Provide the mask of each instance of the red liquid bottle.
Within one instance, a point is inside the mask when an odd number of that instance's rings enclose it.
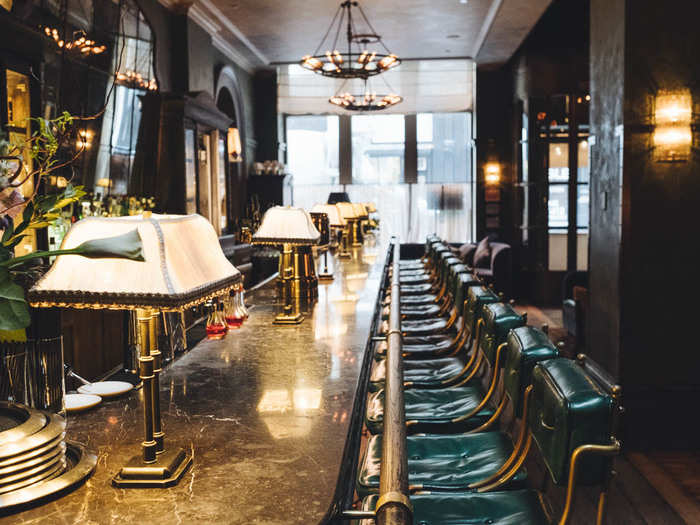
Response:
[[[222,309],[212,303],[208,303],[207,306],[209,312],[205,329],[208,339],[222,339],[226,335],[228,328],[223,315]]]
[[[224,318],[229,329],[236,329],[240,327],[244,321],[244,317],[239,307],[237,294],[226,298],[224,302]]]

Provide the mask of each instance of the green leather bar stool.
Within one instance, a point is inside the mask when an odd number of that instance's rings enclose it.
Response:
[[[506,464],[515,449],[511,440],[504,432],[480,431],[476,429],[466,434],[448,436],[442,435],[415,435],[407,437],[409,476],[409,483],[412,490],[471,490],[478,487],[479,482],[487,481]],[[558,350],[541,330],[530,326],[521,326],[510,331],[507,339],[505,373],[505,399],[513,404],[515,414],[521,416],[525,387],[532,382],[532,371],[536,363],[557,357]],[[378,491],[381,462],[382,435],[371,436],[361,460],[358,475],[357,490],[361,497]],[[510,489],[526,478],[522,469],[509,485]],[[416,382],[429,380],[408,372],[408,367],[403,375],[407,380],[410,376]],[[503,406],[493,415],[497,418],[502,412]],[[486,424],[490,427],[495,420]]]
[[[455,336],[447,334],[416,336],[408,336],[403,338],[403,355],[406,360],[419,359],[429,359],[437,357],[455,356],[464,348],[468,349],[471,342],[476,336],[476,321],[484,305],[499,301],[498,297],[488,289],[483,287],[479,281],[472,274],[462,274],[458,281],[460,287],[455,301],[456,305],[462,302],[462,297],[466,296],[460,321],[461,327]],[[375,343],[375,359],[383,359],[386,353],[386,342]]]
[[[481,486],[474,492],[449,493],[430,491],[423,491],[410,497],[413,508],[413,523],[427,525],[472,525],[476,523],[510,524],[515,525],[565,524],[572,514],[578,485],[596,485],[601,487],[599,501],[597,523],[603,523],[607,489],[612,473],[612,457],[620,454],[621,446],[615,436],[617,416],[619,412],[619,388],[615,387],[609,392],[584,371],[580,365],[569,359],[557,358],[540,362],[534,367],[531,386],[526,389],[524,404],[529,406],[522,429],[527,437],[512,467],[491,484]],[[566,487],[566,497],[561,517],[555,520],[551,518],[547,510],[544,495],[533,489],[498,490],[514,481],[533,443],[546,467],[546,472],[554,484]],[[363,500],[363,510],[375,509],[378,496],[372,495]]]
[[[429,359],[404,359],[404,379],[406,388],[445,388],[475,378],[476,372],[472,372],[480,367],[485,358],[493,368],[498,346],[505,341],[510,331],[524,325],[526,320],[526,316],[517,314],[510,306],[502,303],[491,303],[483,306],[483,326],[481,330],[483,334],[476,343],[480,351],[478,356],[468,352],[468,345],[464,346],[460,352],[454,356]],[[382,388],[386,374],[384,359],[375,361],[370,376],[369,389],[372,393]],[[505,354],[498,359],[502,367],[505,362]]]
[[[525,318],[503,303],[484,304],[484,333],[474,350],[472,357],[463,369],[457,382],[447,387],[438,384],[436,389],[408,389],[404,393],[407,424],[411,433],[422,432],[451,433],[470,430],[486,423],[494,413],[489,404],[495,393],[505,355],[501,356],[509,329],[525,325]],[[381,389],[367,396],[366,423],[369,430],[374,434],[379,433],[383,424],[384,404],[384,391]],[[475,381],[484,359],[490,362],[488,390],[484,390],[480,381]]]

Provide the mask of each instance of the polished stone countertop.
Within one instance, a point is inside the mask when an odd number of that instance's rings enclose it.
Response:
[[[369,332],[386,249],[369,243],[353,252],[353,258],[341,262],[329,257],[336,279],[328,284],[320,283],[318,301],[308,309],[306,320],[299,326],[278,326],[270,324],[280,309],[273,282],[246,296],[251,316],[244,325],[221,340],[204,340],[162,372],[160,393],[167,447],[180,446],[192,452],[193,465],[177,486],[165,489],[118,489],[111,486],[111,478],[130,457],[139,453],[143,430],[140,390],[120,399],[107,401],[93,411],[69,416],[67,437],[84,443],[99,456],[96,471],[84,485],[64,497],[22,513],[0,519],[0,524],[189,524],[317,524],[327,511],[335,490],[364,348]]]

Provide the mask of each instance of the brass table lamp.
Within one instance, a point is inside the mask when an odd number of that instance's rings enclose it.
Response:
[[[141,216],[108,218],[90,217],[75,223],[63,240],[62,248],[72,248],[87,240],[104,237],[106,231],[118,235],[137,230],[142,242],[144,262],[120,259],[89,259],[72,255],[60,255],[46,274],[28,293],[29,303],[35,307],[58,307],[127,310],[135,310],[138,322],[139,358],[139,374],[143,384],[145,438],[142,444],[142,455],[132,458],[111,481],[116,487],[165,487],[177,484],[191,463],[192,457],[179,447],[166,449],[161,421],[159,391],[159,374],[162,368],[162,356],[157,344],[157,316],[164,311],[179,311],[239,288],[241,284],[241,274],[224,256],[212,225],[200,215],[147,215]]]
[[[310,213],[313,223],[321,235],[319,245],[319,251],[323,252],[324,263],[323,270],[318,272],[318,277],[319,281],[333,281],[333,274],[328,269],[328,252],[330,248],[330,229],[329,216],[324,212],[312,212]]]
[[[367,232],[369,224],[369,214],[364,204],[360,203],[352,203],[356,215],[358,219],[360,230],[364,239],[364,236]]]
[[[338,239],[339,235],[346,226],[346,222],[342,217],[338,208],[335,204],[315,204],[310,213],[324,213],[328,215],[330,230],[330,248],[335,248],[338,244]]]
[[[340,202],[335,205],[338,207],[342,217],[347,223],[346,231],[347,243],[356,247],[362,245],[364,240],[362,232],[360,217],[358,215],[358,211],[352,203],[346,202]]]
[[[264,245],[283,246],[279,264],[280,283],[283,289],[283,297],[288,291],[291,297],[314,298],[318,293],[318,282],[311,247],[319,242],[320,234],[314,225],[309,213],[300,208],[276,206],[267,210],[257,231],[252,238],[252,244]]]

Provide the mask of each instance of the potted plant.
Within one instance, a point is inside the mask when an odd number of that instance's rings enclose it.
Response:
[[[82,198],[85,194],[83,187],[70,184],[55,193],[40,194],[40,190],[49,176],[77,160],[84,151],[84,146],[75,150],[69,145],[77,143],[71,139],[75,136],[74,117],[65,112],[60,117],[50,120],[35,118],[31,119],[35,131],[25,143],[12,143],[4,139],[0,140],[0,340],[22,341],[26,339],[26,330],[31,321],[29,306],[25,295],[26,291],[41,275],[46,268],[41,262],[51,256],[66,254],[73,254],[88,257],[113,257],[143,260],[141,241],[136,230],[125,235],[86,242],[70,250],[60,250],[37,251],[18,257],[14,257],[14,250],[31,232],[45,229],[60,217],[61,210]],[[19,188],[30,179],[33,183],[33,193],[25,198]],[[31,163],[24,163],[23,151],[29,152]],[[30,164],[34,167],[30,170],[25,167]]]

